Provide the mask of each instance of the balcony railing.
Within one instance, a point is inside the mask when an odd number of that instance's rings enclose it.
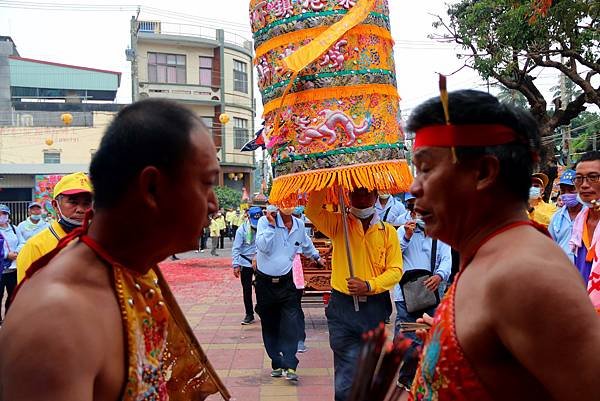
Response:
[[[0,126],[17,127],[62,127],[66,126],[61,117],[64,114],[69,114],[73,117],[69,126],[84,127],[89,127],[93,126],[93,112],[74,112],[52,111],[38,111],[28,110],[26,111],[16,111],[0,112]]]
[[[218,37],[217,30],[219,29],[190,24],[186,24],[155,21],[138,21],[138,32],[143,33],[148,33],[195,37],[199,37],[217,41]],[[250,40],[240,35],[230,32],[224,31],[224,39],[225,43],[233,44],[240,47],[252,50],[252,45]]]
[[[213,88],[204,86],[161,83],[140,82],[140,97],[163,97],[175,100],[204,101],[220,101],[221,95],[220,89],[213,90]]]

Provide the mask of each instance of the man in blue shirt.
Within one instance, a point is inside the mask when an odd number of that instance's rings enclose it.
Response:
[[[16,260],[17,256],[25,242],[19,230],[11,223],[10,219],[11,211],[9,207],[4,204],[0,204],[0,237],[2,240],[2,249],[0,252],[0,305],[3,298],[5,287],[7,295],[5,303],[5,314],[10,306],[13,293],[17,284],[17,279]],[[2,324],[2,318],[0,314],[0,324]]]
[[[249,219],[243,224],[236,229],[235,236],[232,247],[232,257],[233,273],[236,278],[240,278],[243,291],[243,297],[245,309],[245,316],[241,323],[243,325],[247,325],[254,322],[254,315],[252,297],[252,283],[255,265],[256,249],[255,241],[258,220],[263,216],[262,209],[257,206],[253,206],[248,211]]]
[[[40,203],[36,202],[31,202],[28,207],[28,218],[18,224],[17,229],[21,234],[25,241],[50,225],[42,219],[42,208]]]
[[[427,236],[420,219],[415,219],[408,222],[397,230],[403,256],[403,260],[404,272],[417,269],[424,270],[431,270],[432,238]],[[436,239],[437,247],[437,255],[431,278],[425,282],[426,287],[432,291],[438,291],[449,278],[452,264],[451,253],[451,248],[446,244]],[[396,324],[400,322],[414,322],[425,312],[433,316],[435,308],[417,313],[411,313],[407,312],[403,295],[399,284],[394,287],[393,298],[395,302],[397,311]],[[441,297],[444,291],[440,291]]]
[[[396,226],[402,225],[406,222],[405,218],[406,210],[402,202],[396,199],[389,194],[379,193],[377,200],[375,204],[375,208],[380,220]]]
[[[574,170],[566,170],[559,179],[560,195],[563,205],[552,217],[549,224],[548,229],[551,236],[563,250],[574,264],[575,255],[569,243],[572,234],[573,224],[576,216],[581,210],[583,205],[579,201],[577,197],[577,191],[573,180],[576,173]]]
[[[404,226],[398,228],[397,232],[402,252],[404,272],[408,277],[410,271],[417,270],[427,270],[431,272],[431,277],[424,281],[426,288],[431,291],[438,291],[441,299],[447,281],[450,277],[452,265],[451,248],[445,243],[427,236],[423,221],[412,210],[411,215],[412,219],[406,222]],[[425,313],[431,316],[435,313],[435,306],[419,311],[411,313],[407,311],[407,307],[400,284],[397,284],[394,289],[393,296],[397,312],[395,326],[395,334],[399,333],[399,323],[404,322],[414,322]],[[403,366],[400,371],[399,383],[409,389],[415,372],[418,358],[413,352],[408,352],[405,358]],[[415,341],[414,345],[415,349],[419,342],[413,332],[402,333],[403,335]],[[432,251],[434,242],[436,247],[435,260],[432,267]]]
[[[293,281],[292,267],[294,258],[297,253],[301,253],[322,263],[319,254],[306,233],[304,222],[292,215],[294,207],[278,210],[274,205],[268,205],[266,215],[260,218],[257,225],[256,246],[257,250],[256,291],[257,303],[256,310],[261,319],[263,341],[267,352],[272,362],[272,368],[271,377],[281,377],[285,374],[287,379],[295,381],[299,378],[296,371],[298,363],[296,354],[299,337],[298,323],[299,306],[297,300],[296,288]]]

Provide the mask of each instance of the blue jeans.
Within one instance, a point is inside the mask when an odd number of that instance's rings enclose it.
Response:
[[[391,313],[386,305],[386,297],[389,304],[389,292],[367,297],[367,302],[359,303],[360,309],[357,313],[354,309],[353,298],[332,289],[331,297],[325,311],[328,324],[330,346],[334,354],[335,401],[347,401],[356,371],[358,357],[362,346],[362,333],[375,328]]]

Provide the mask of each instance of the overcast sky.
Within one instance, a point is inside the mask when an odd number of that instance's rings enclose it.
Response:
[[[125,103],[131,101],[130,66],[125,57],[125,50],[130,42],[130,19],[136,12],[137,4],[123,5],[124,0],[76,0],[35,2],[31,1],[0,1],[0,35],[8,35],[13,38],[22,57],[118,71],[122,73],[122,81],[116,101]],[[455,55],[462,50],[451,45],[437,43],[427,38],[433,32],[432,23],[435,19],[431,14],[445,15],[445,1],[435,0],[410,1],[389,0],[393,36],[396,42],[395,51],[399,93],[402,98],[401,107],[406,115],[414,106],[438,93],[436,72],[450,74],[462,65]],[[141,9],[140,18],[223,28],[251,39],[248,17],[248,0],[168,0],[143,0],[138,2]],[[449,78],[448,85],[449,90],[468,88],[487,90],[487,85],[472,70],[464,69]],[[541,74],[536,81],[545,89],[557,85],[558,79],[549,71]]]

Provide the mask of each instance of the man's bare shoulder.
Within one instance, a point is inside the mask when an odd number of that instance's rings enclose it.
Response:
[[[582,279],[562,250],[549,239],[531,230],[521,230],[503,243],[496,243],[495,252],[488,253],[489,268],[481,281],[483,296],[481,307],[485,314],[499,341],[517,363],[533,374],[555,399],[597,399],[589,396],[576,397],[575,395],[591,394],[590,388],[595,379],[590,373],[600,370],[600,360],[596,357],[600,351],[600,321],[590,301]],[[563,377],[556,374],[554,367],[561,364]],[[577,372],[577,379],[572,375]],[[574,389],[569,395],[570,387]]]
[[[51,391],[56,390],[73,389],[70,384],[62,382],[61,377],[72,377],[93,388],[93,380],[106,364],[106,351],[110,346],[111,336],[106,327],[113,329],[120,326],[119,310],[104,266],[98,266],[98,260],[76,249],[67,249],[24,283],[13,303],[0,332],[0,378],[3,394],[15,394],[22,391],[18,387],[38,385]],[[118,340],[119,329],[113,340]],[[21,396],[14,399],[27,399]],[[46,377],[42,380],[36,377]]]
[[[54,283],[48,284],[44,292],[38,296],[38,302],[30,302],[30,297],[17,297],[5,320],[5,323],[0,331],[0,378],[3,395],[11,399],[27,399],[31,386],[40,386],[51,393],[56,389],[66,389],[61,377],[71,375],[72,379],[89,383],[100,369],[102,358],[101,348],[93,345],[98,342],[98,334],[90,320],[94,313],[93,304],[79,292],[62,284]]]
[[[550,238],[529,227],[517,229],[512,235],[505,235],[487,249],[485,257],[487,274],[486,281],[490,286],[501,285],[506,282],[523,281],[526,285],[538,284],[533,287],[541,287],[541,283],[554,283],[557,279],[564,284],[568,283],[583,288],[583,284],[575,268],[562,249]]]
[[[479,263],[485,264],[485,274],[481,275],[483,303],[491,318],[499,326],[506,326],[510,329],[518,326],[529,327],[533,330],[540,327],[539,320],[552,316],[554,321],[576,321],[575,325],[587,326],[589,328],[599,327],[599,321],[595,315],[584,284],[575,267],[562,250],[549,238],[531,229],[521,229],[512,236],[506,236],[488,248],[486,254]]]

